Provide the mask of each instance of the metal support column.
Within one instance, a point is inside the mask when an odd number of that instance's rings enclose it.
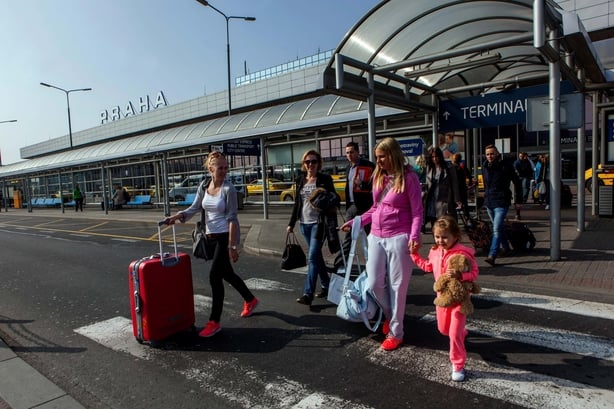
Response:
[[[549,162],[550,174],[550,191],[549,195],[550,213],[550,261],[556,261],[560,260],[561,235],[560,218],[561,211],[560,207],[561,175],[560,121],[560,81],[561,77],[560,68],[560,63],[557,61],[549,63],[549,77],[550,115],[549,137],[550,143],[550,158]],[[549,34],[550,45],[554,50],[559,51],[558,30],[552,30]]]
[[[375,104],[375,99],[374,78],[372,73],[368,73],[368,86],[369,90],[368,105],[368,134],[369,156],[369,160],[375,164],[374,150],[376,142],[376,127]]]
[[[593,216],[597,215],[598,189],[598,180],[596,171],[599,159],[598,155],[599,153],[599,136],[598,138],[600,128],[599,123],[598,107],[600,98],[600,94],[598,91],[594,91],[593,96],[593,107],[592,130],[592,142],[591,146],[592,150],[592,176],[591,185],[592,189],[591,196],[592,194],[591,215]]]
[[[268,178],[266,177],[265,146],[265,139],[262,135],[260,138],[260,161],[262,170],[263,192],[263,216],[264,220],[268,220],[269,216],[268,202],[267,197],[268,191],[267,186],[267,182]],[[295,194],[299,194],[301,192],[296,192]],[[247,193],[247,187],[245,187],[246,191]]]

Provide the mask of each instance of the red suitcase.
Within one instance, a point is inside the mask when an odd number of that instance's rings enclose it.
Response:
[[[194,302],[190,255],[177,252],[175,226],[173,225],[174,254],[163,253],[160,222],[158,226],[160,253],[134,261],[129,265],[129,281],[131,312],[134,336],[139,343],[146,341],[153,344],[161,341],[176,333],[186,330],[193,330],[195,321]]]

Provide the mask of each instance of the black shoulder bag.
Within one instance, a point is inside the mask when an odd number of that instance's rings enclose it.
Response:
[[[197,222],[192,233],[193,245],[193,253],[194,257],[199,258],[206,260],[211,260],[214,255],[216,244],[207,238],[206,233],[205,215],[205,211],[203,208],[201,211],[201,220]],[[205,189],[204,183],[202,188]]]

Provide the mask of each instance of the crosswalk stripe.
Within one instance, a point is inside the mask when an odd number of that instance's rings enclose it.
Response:
[[[225,362],[218,365],[209,365],[207,371],[203,371],[199,368],[190,368],[178,371],[187,379],[196,381],[208,390],[233,402],[238,402],[244,407],[263,407],[261,402],[267,402],[267,407],[272,407],[298,409],[305,409],[317,407],[324,407],[332,409],[370,409],[372,408],[342,399],[336,396],[312,391],[300,383],[284,377],[278,377],[277,381],[264,383],[256,371],[241,368],[243,382],[235,387],[231,385],[219,386],[212,380],[217,379],[216,371],[228,371],[228,366]],[[138,344],[134,338],[131,319],[123,317],[115,317],[108,320],[77,328],[74,331],[99,343],[113,350],[127,353],[142,359],[154,361],[160,352],[145,345]],[[248,379],[251,383],[259,385],[255,390],[264,391],[264,396],[250,396],[246,394],[245,385]],[[270,406],[270,402],[277,402],[277,406]],[[205,303],[207,297],[201,296]]]
[[[281,282],[259,278],[251,278],[244,281],[250,290],[278,291],[290,292],[295,291],[292,287]]]
[[[563,312],[592,317],[614,320],[614,305],[598,303],[587,301],[541,295],[537,295],[508,291],[504,291],[482,288],[482,292],[471,297],[500,302],[504,304],[522,306],[546,310]]]
[[[506,320],[489,321],[470,318],[467,322],[466,326],[469,331],[495,338],[511,340],[517,342],[539,346],[610,361],[614,362],[614,340],[558,329],[554,329]],[[434,313],[421,317],[421,320],[428,322],[435,322],[436,318]]]
[[[466,382],[456,383],[450,380],[451,368],[448,351],[405,346],[394,352],[383,352],[371,338],[364,337],[349,345],[349,349],[359,349],[358,353],[378,365],[452,387],[456,387],[477,394],[530,408],[541,409],[609,409],[614,407],[614,391],[599,388],[564,379],[468,357],[467,363],[468,374]],[[501,320],[477,319],[471,316],[466,327],[472,332],[493,338],[509,340],[614,362],[614,340],[561,329],[550,329],[520,322]],[[614,317],[614,309],[610,305],[568,299],[512,292],[484,289],[477,297],[505,304],[603,318]],[[74,331],[110,348],[147,360],[153,360],[157,351],[136,342],[132,333],[132,322],[125,317],[115,317],[108,320],[79,328]],[[300,409],[315,407],[326,407],[336,409],[356,408],[355,403],[315,391],[311,391],[291,380],[286,378],[262,386],[267,393],[268,402],[277,402],[277,407]],[[257,406],[261,398],[245,396],[238,390],[229,390],[225,386],[207,383],[212,374],[206,374],[194,367],[179,372],[188,379],[196,379],[210,390],[247,407]],[[267,280],[249,279],[249,286],[254,289],[286,291],[285,284]],[[211,297],[195,294],[195,309],[199,312],[209,311],[211,307]],[[435,321],[434,313],[429,313],[420,319],[427,322]],[[250,377],[252,383],[262,382],[254,370],[254,375]]]
[[[596,388],[567,380],[470,358],[467,362],[468,375],[464,383],[453,383],[450,378],[451,370],[447,351],[428,350],[405,346],[391,353],[374,347],[371,340],[363,338],[354,344],[373,363],[393,370],[462,389],[477,394],[523,406],[532,409],[611,409],[614,405],[614,391]]]

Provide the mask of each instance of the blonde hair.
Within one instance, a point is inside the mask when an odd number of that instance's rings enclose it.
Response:
[[[459,226],[456,220],[452,217],[448,215],[439,217],[433,224],[432,229],[433,236],[437,230],[440,231],[448,232],[454,237],[458,240],[460,240],[462,234]],[[435,243],[434,248],[438,247]]]
[[[405,166],[405,158],[400,145],[397,140],[391,137],[386,137],[375,145],[375,150],[380,150],[390,159],[391,169],[391,174],[395,174],[393,189],[396,193],[400,193],[404,192],[405,186],[405,172],[410,172],[412,171],[410,167]],[[388,174],[377,164],[373,176],[373,182],[374,186],[380,189],[384,187],[384,177]]]
[[[421,167],[425,167],[427,163],[427,161],[424,155],[419,155],[416,159],[416,165]]]
[[[322,159],[321,155],[318,151],[314,150],[307,150],[303,155],[301,160],[302,170],[306,172],[307,172],[308,169],[304,162],[305,161],[307,157],[311,155],[316,156],[317,160],[318,160],[317,171],[320,171],[322,168]]]
[[[224,154],[220,152],[216,151],[213,151],[209,153],[205,159],[203,166],[205,169],[209,170],[211,166],[214,166],[215,164],[220,158],[226,160],[226,158]]]

